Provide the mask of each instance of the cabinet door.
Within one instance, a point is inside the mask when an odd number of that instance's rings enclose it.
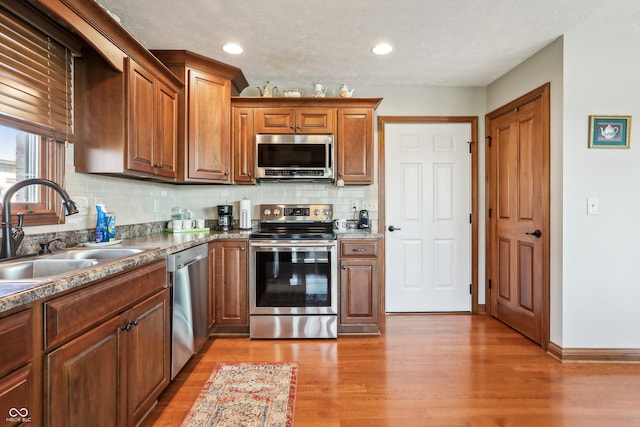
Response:
[[[125,380],[120,357],[122,318],[117,316],[55,350],[45,357],[45,388],[44,392],[45,426],[100,426],[109,427],[126,425],[125,411],[127,406],[120,401],[119,384]]]
[[[154,141],[154,149],[153,164],[156,174],[164,177],[173,178],[177,178],[177,157],[178,135],[177,131],[178,125],[178,97],[177,92],[161,82],[157,81],[156,107],[157,115],[156,137]]]
[[[202,179],[222,183],[231,183],[230,114],[230,82],[225,79],[194,70],[189,70],[188,138],[188,179]]]
[[[335,118],[336,110],[334,109],[316,108],[310,108],[306,109],[297,109],[295,118],[296,122],[296,133],[317,134],[333,134],[335,127]]]
[[[378,261],[375,259],[349,259],[343,258],[341,262],[340,291],[340,323],[345,325],[360,324],[377,324],[378,320],[377,294],[378,280],[377,276],[378,268]]]
[[[373,184],[373,109],[338,109],[337,146],[337,164],[338,178],[343,180],[345,184]]]
[[[259,108],[255,110],[255,128],[256,134],[282,134],[295,133],[295,109],[279,108]]]
[[[5,421],[0,423],[1,426],[18,425],[31,425],[31,421],[36,425],[40,425],[40,420],[38,414],[37,409],[34,405],[33,394],[34,383],[33,378],[33,368],[31,364],[27,365],[6,376],[0,378],[0,413]]]
[[[252,108],[233,108],[232,118],[233,128],[233,136],[232,140],[234,153],[233,160],[233,167],[234,183],[241,184],[255,184],[255,161],[254,126],[254,114]]]
[[[247,266],[248,258],[247,241],[225,241],[217,243],[218,247],[216,274],[216,306],[217,325],[222,326],[249,327],[248,295],[248,275]]]
[[[128,425],[135,426],[151,407],[160,393],[170,383],[170,325],[169,290],[166,289],[137,305],[125,315],[126,331],[123,335],[127,341],[127,362],[126,366],[127,374],[127,398],[128,408],[127,413]]]
[[[128,125],[127,154],[127,169],[152,174],[154,173],[153,152],[154,139],[155,135],[154,118],[155,77],[150,73],[129,58],[126,63],[128,67],[129,109],[127,116]]]

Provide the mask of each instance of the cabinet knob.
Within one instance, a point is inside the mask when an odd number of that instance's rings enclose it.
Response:
[[[291,129],[294,129],[294,125],[292,123],[290,126]]]
[[[342,270],[346,270],[347,268],[347,266],[343,264],[341,267]]]
[[[224,173],[224,176],[229,176],[229,172],[228,171]]]

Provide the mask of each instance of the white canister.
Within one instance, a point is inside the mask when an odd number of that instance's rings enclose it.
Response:
[[[245,198],[239,202],[239,229],[252,229],[251,208],[251,202]]]

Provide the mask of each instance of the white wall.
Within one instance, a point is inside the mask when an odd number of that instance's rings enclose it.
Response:
[[[550,141],[550,160],[551,184],[550,207],[551,213],[550,228],[550,340],[559,345],[563,344],[562,324],[563,320],[562,266],[563,192],[563,138],[562,134],[563,126],[563,40],[561,37],[488,86],[487,91],[487,112],[492,111],[550,81],[551,100]]]
[[[564,189],[563,236],[563,348],[640,348],[640,311],[637,306],[640,299],[640,265],[637,246],[640,230],[638,215],[640,203],[640,132],[631,129],[630,149],[588,149],[589,115],[628,115],[640,120],[640,73],[639,34],[607,35],[573,35],[565,35],[564,86],[564,144],[563,183]],[[599,198],[600,214],[596,216],[586,216],[587,197]]]

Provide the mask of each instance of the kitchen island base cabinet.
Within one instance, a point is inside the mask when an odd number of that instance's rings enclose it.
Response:
[[[378,279],[379,265],[377,251],[377,241],[371,240],[346,240],[341,242],[340,269],[340,308],[338,333],[379,333],[378,319],[379,319]]]
[[[96,426],[135,426],[141,420],[170,381],[170,307],[169,290],[166,286],[166,263],[162,261],[141,267],[119,276],[52,300],[44,305],[48,325],[45,342],[52,348],[44,357],[44,399],[45,425]],[[89,323],[91,311],[95,317],[94,323]],[[103,306],[111,306],[107,314]],[[63,332],[54,336],[53,331]]]
[[[234,333],[249,334],[249,323],[248,260],[248,242],[244,240],[228,240],[209,243],[215,246],[216,257],[214,278],[215,312],[215,326],[212,330],[214,334]]]

